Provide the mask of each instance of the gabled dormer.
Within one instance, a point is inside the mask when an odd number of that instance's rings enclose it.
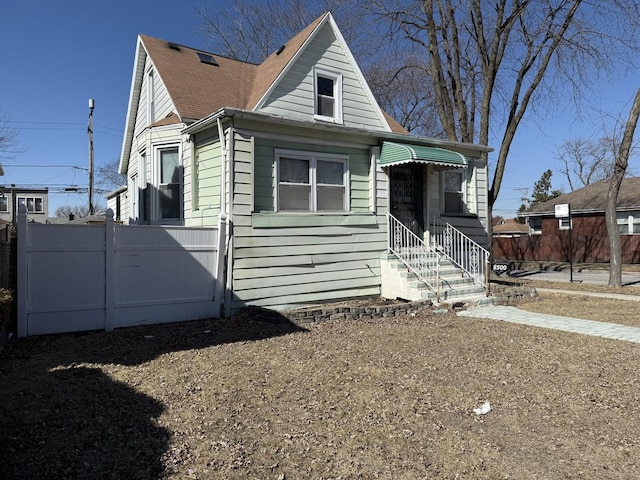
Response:
[[[390,131],[389,126],[349,48],[330,13],[326,13],[264,61],[258,68],[257,82],[272,81],[253,107],[253,111],[299,120],[384,131]],[[259,85],[254,85],[255,91],[260,92]],[[273,77],[273,72],[277,70],[277,76]],[[263,70],[266,74],[260,75]]]

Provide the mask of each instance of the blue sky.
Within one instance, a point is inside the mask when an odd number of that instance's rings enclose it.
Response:
[[[93,2],[73,0],[36,0],[28,2],[10,0],[3,3],[0,19],[0,44],[4,45],[0,70],[0,104],[11,121],[20,129],[19,141],[26,150],[14,159],[2,160],[5,176],[0,178],[0,184],[11,185],[50,186],[49,216],[61,205],[83,205],[89,201],[86,193],[53,193],[54,188],[75,185],[86,188],[88,184],[88,144],[87,127],[89,111],[88,99],[95,98],[94,121],[94,154],[97,167],[120,156],[137,36],[142,33],[197,47],[204,45],[204,37],[197,32],[199,22],[195,11],[201,0],[184,0],[177,2],[162,0],[114,0]],[[105,205],[105,200],[96,195],[93,203]]]
[[[199,22],[196,12],[203,0],[183,0],[179,2],[163,0],[114,0],[98,2],[71,0],[35,0],[24,2],[9,0],[3,4],[0,20],[0,42],[4,46],[0,71],[0,105],[20,131],[19,140],[26,150],[14,159],[2,160],[5,176],[0,178],[0,184],[26,186],[48,186],[50,190],[50,216],[60,206],[85,205],[88,199],[87,193],[64,193],[64,187],[86,188],[88,184],[88,99],[95,99],[94,122],[94,147],[96,168],[119,157],[134,59],[136,36],[141,33],[200,48],[206,45],[204,36],[198,32]],[[525,123],[518,133],[508,161],[499,199],[493,213],[512,217],[520,205],[521,189],[532,191],[533,184],[547,168],[556,169],[555,153],[557,146],[566,139],[592,136],[598,120],[578,121],[570,108],[560,115]],[[618,83],[604,85],[592,102],[596,109],[625,119],[638,84],[637,74],[620,79]],[[554,188],[567,188],[560,174],[555,172],[552,179]],[[104,205],[104,200],[96,195],[94,203]],[[225,1],[209,2],[224,8]],[[635,168],[636,159],[631,160],[631,168]]]

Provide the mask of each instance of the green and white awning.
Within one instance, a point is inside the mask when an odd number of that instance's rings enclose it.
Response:
[[[463,168],[467,166],[467,162],[464,156],[457,152],[437,147],[433,147],[411,144],[404,144],[384,141],[382,147],[379,162],[382,167],[399,165],[413,162],[418,163],[425,163],[445,167],[454,167]]]

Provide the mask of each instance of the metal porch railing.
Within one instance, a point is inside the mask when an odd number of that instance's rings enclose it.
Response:
[[[414,274],[430,288],[439,294],[440,278],[439,268],[442,255],[433,249],[391,214],[387,212],[388,224],[388,250],[393,254]]]
[[[486,280],[486,273],[488,266],[490,252],[486,249],[441,218],[435,215],[433,215],[430,234],[430,240],[431,248],[441,253],[448,259],[457,266],[478,285],[484,285]]]

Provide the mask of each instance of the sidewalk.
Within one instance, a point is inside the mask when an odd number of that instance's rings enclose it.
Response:
[[[497,320],[576,333],[626,341],[640,343],[640,328],[627,326],[605,322],[601,322],[529,312],[510,306],[484,306],[457,312],[458,316]]]
[[[615,299],[640,302],[640,295],[625,294],[609,293],[605,293],[585,291],[579,290],[557,289],[543,288],[536,288],[537,292],[555,293],[568,294],[580,296],[589,296]]]
[[[498,320],[576,333],[626,341],[640,343],[640,328],[611,323],[588,320],[530,312],[510,306],[487,305],[457,312],[459,316]],[[559,293],[580,296],[590,296],[640,302],[640,295],[592,292],[579,290],[537,288],[537,292]]]

